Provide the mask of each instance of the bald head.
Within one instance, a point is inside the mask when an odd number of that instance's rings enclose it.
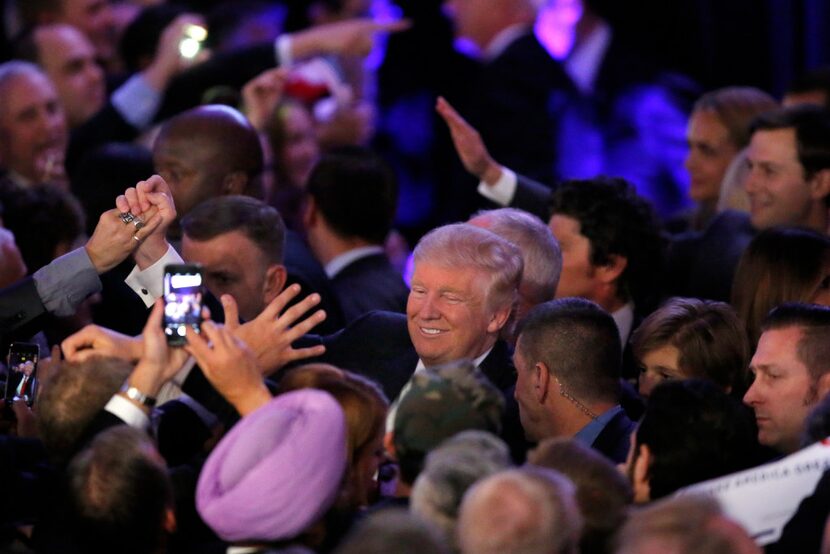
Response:
[[[505,552],[520,554],[564,554],[576,552],[581,526],[581,519],[574,498],[574,486],[558,472],[538,468],[526,467],[501,472],[479,482],[465,496],[460,510],[459,525],[459,541],[463,554],[495,554]]]
[[[211,105],[196,108],[183,113],[169,120],[162,129],[154,145],[153,156],[156,170],[169,183],[179,215],[184,215],[201,202],[213,197],[231,194],[242,194],[255,195],[256,186],[263,164],[263,154],[257,133],[244,116],[236,110],[227,106]]]

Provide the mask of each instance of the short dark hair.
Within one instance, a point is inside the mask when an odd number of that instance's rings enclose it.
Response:
[[[13,232],[24,261],[29,271],[33,272],[54,260],[57,246],[72,246],[85,232],[85,214],[77,198],[70,193],[53,185],[46,184],[25,188],[9,183],[0,186],[0,198],[6,207],[4,226]]]
[[[747,369],[749,357],[749,346],[744,326],[733,309],[727,303],[691,298],[672,298],[645,319],[632,335],[631,341],[635,357],[640,361],[648,353],[669,344],[679,351],[678,364],[685,376],[708,379],[725,389],[729,388],[737,393],[743,393],[747,383]]]
[[[552,215],[569,216],[580,223],[580,233],[590,241],[590,263],[597,266],[608,264],[614,255],[626,258],[627,263],[617,281],[617,295],[624,300],[632,299],[641,309],[645,309],[656,300],[665,256],[666,240],[662,235],[660,226],[651,205],[636,193],[635,187],[623,178],[601,176],[592,179],[564,181],[554,192],[550,208]]]
[[[541,362],[546,364],[559,381],[581,400],[590,401],[619,401],[620,387],[621,343],[618,330],[612,317],[595,303],[581,298],[565,298],[542,303],[533,308],[520,324],[517,347],[529,363]]]
[[[173,507],[172,487],[163,462],[156,452],[147,434],[122,424],[100,433],[85,450],[73,459],[68,468],[69,485],[75,519],[73,529],[74,538],[86,552],[121,552],[139,554],[157,552],[164,543],[166,510]]]
[[[818,172],[825,169],[830,169],[830,110],[818,106],[806,105],[799,105],[764,113],[754,120],[752,127],[752,134],[761,131],[770,131],[793,128],[795,132],[798,160],[804,171],[805,178],[810,179]]]
[[[359,237],[377,245],[383,243],[392,225],[397,208],[398,188],[396,177],[390,167],[375,153],[363,147],[343,147],[325,154],[313,169],[308,181],[307,190],[325,219],[335,232],[345,237]]]
[[[709,381],[692,379],[681,381],[667,381],[658,385],[651,394],[643,417],[636,432],[635,457],[641,445],[647,445],[653,457],[648,472],[651,500],[664,497],[683,487],[751,467],[756,453],[756,432],[748,412],[742,404]]]
[[[822,92],[825,96],[825,108],[830,108],[830,66],[821,66],[810,70],[795,78],[790,84],[787,89],[786,94],[796,94],[814,92]]]
[[[830,307],[799,303],[785,303],[773,309],[762,323],[762,333],[769,330],[776,330],[793,327],[799,328],[802,332],[797,348],[797,354],[799,359],[807,368],[811,376],[815,380],[830,372]]]
[[[281,217],[277,210],[260,200],[246,196],[236,195],[228,195],[209,199],[199,204],[182,219],[181,223],[184,234],[193,240],[202,241],[210,240],[220,235],[238,230],[255,243],[270,264],[283,264],[285,245],[285,226]]]

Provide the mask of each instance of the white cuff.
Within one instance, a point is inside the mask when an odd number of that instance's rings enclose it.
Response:
[[[292,40],[290,34],[283,34],[277,38],[275,42],[275,50],[277,65],[280,67],[290,68],[294,62],[292,51]]]
[[[167,253],[146,269],[140,270],[136,265],[124,281],[142,300],[148,308],[152,306],[156,299],[162,296],[163,292],[163,279],[165,266],[169,264],[180,264],[184,262],[181,257],[172,246],[168,246]]]
[[[502,167],[502,172],[500,177],[493,185],[489,185],[483,181],[480,181],[477,190],[479,194],[501,206],[509,206],[513,199],[517,186],[517,178],[515,173],[507,167]]]
[[[105,411],[112,413],[118,417],[131,427],[146,431],[150,430],[150,420],[143,410],[125,398],[119,395],[114,395],[108,402],[105,407]]]

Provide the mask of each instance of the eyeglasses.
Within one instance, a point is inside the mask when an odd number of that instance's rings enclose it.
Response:
[[[589,408],[569,393],[559,379],[555,376],[553,376],[555,381],[559,384],[559,391],[560,395],[569,401],[582,411],[585,415],[594,420],[598,419],[599,416],[596,414]]]

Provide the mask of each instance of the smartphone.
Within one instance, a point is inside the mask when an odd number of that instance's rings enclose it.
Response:
[[[179,43],[179,52],[182,57],[189,60],[196,58],[201,51],[208,34],[206,28],[200,25],[190,24],[184,28],[182,37]]]
[[[37,366],[39,358],[39,345],[31,343],[15,342],[10,345],[7,360],[8,372],[4,397],[6,406],[10,406],[13,400],[24,400],[28,406],[32,406],[34,402],[38,384],[37,375]]]
[[[162,325],[168,344],[172,346],[183,346],[186,342],[186,329],[189,327],[196,332],[200,332],[201,315],[204,290],[201,265],[195,264],[172,264],[165,267],[163,288],[164,306],[164,315]]]

